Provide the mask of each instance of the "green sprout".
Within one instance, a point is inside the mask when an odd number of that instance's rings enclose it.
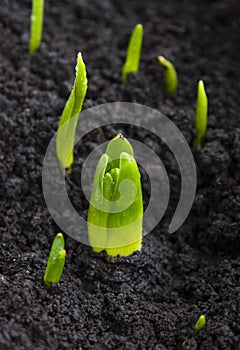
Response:
[[[55,237],[50,252],[44,277],[44,284],[48,289],[51,285],[51,283],[56,283],[60,280],[65,263],[66,251],[64,248],[65,243],[64,242],[64,238],[62,234],[63,233],[58,233]]]
[[[86,67],[83,61],[80,51],[77,56],[76,75],[72,90],[70,95],[66,103],[59,122],[56,143],[56,149],[57,155],[60,165],[62,169],[70,169],[73,162],[73,155],[74,141],[78,119],[78,116],[81,111],[83,103],[87,90],[87,84],[88,82],[86,72]]]
[[[31,24],[30,37],[29,50],[29,54],[34,54],[34,53],[38,48],[41,42],[42,32],[43,21],[44,7],[44,0],[32,0]]]
[[[168,95],[174,94],[178,87],[178,80],[176,71],[172,63],[168,60],[162,56],[158,56],[158,58],[157,58],[159,62],[164,68],[165,90]]]
[[[194,330],[196,332],[198,332],[204,328],[206,324],[206,320],[205,315],[201,315],[197,321],[195,325]]]
[[[141,249],[142,243],[142,227],[143,205],[140,177],[140,173],[136,162],[131,144],[120,134],[119,134],[109,142],[105,154],[102,155],[97,165],[94,178],[88,214],[88,227],[89,241],[94,251],[99,253],[105,250],[108,255],[114,257],[118,255],[123,256],[128,256]]]
[[[197,134],[197,135],[193,142],[193,146],[196,147],[200,144],[201,144],[206,133],[208,116],[208,99],[205,91],[204,84],[202,80],[201,79],[198,83],[198,89],[197,102],[196,109],[195,126]]]
[[[132,33],[129,41],[128,46],[125,64],[124,65],[122,69],[122,82],[126,84],[128,74],[131,73],[137,73],[138,71],[141,52],[142,43],[143,35],[143,28],[141,24],[137,24],[134,29]]]

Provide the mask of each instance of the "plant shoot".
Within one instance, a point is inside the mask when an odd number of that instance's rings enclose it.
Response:
[[[108,256],[128,256],[136,251],[141,249],[142,241],[142,227],[143,205],[140,177],[140,173],[136,162],[131,144],[120,134],[110,141],[106,149],[106,153],[102,155],[97,165],[94,178],[88,214],[88,227],[89,241],[94,251],[99,253],[105,250]]]
[[[60,280],[65,263],[66,251],[64,248],[65,243],[64,240],[62,233],[58,233],[55,238],[53,242],[47,264],[46,270],[44,276],[44,284],[48,289],[51,285],[51,283],[56,283]]]
[[[62,169],[71,169],[73,161],[73,156],[74,142],[75,136],[79,113],[81,112],[83,104],[87,90],[87,84],[88,82],[86,72],[86,67],[83,61],[80,51],[77,56],[76,75],[72,90],[70,95],[66,103],[59,122],[56,143],[56,151],[59,162]]]
[[[126,59],[125,63],[122,69],[122,82],[125,83],[127,82],[127,77],[129,73],[137,73],[138,71],[140,59],[142,45],[143,35],[143,28],[141,24],[137,24],[132,33],[128,44]]]
[[[43,19],[44,11],[44,0],[32,0],[31,24],[30,34],[29,53],[31,56],[37,50],[40,45],[42,36]]]
[[[197,101],[196,108],[195,127],[197,136],[195,138],[193,142],[193,146],[196,147],[200,144],[201,144],[206,133],[208,117],[208,99],[205,91],[204,84],[202,80],[201,79],[198,83],[198,88]]]
[[[162,56],[158,56],[158,60],[160,64],[164,67],[164,72],[165,86],[165,90],[168,95],[174,94],[178,87],[178,80],[176,71],[172,63]]]
[[[195,325],[194,330],[196,332],[198,332],[204,328],[206,324],[206,320],[204,315],[201,315]]]

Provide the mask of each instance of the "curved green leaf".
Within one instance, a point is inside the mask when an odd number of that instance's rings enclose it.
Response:
[[[143,35],[143,28],[141,24],[137,24],[132,33],[129,41],[125,63],[122,69],[122,79],[123,83],[126,83],[128,74],[130,73],[134,73],[138,72],[138,70],[140,59],[142,45]]]
[[[172,63],[162,56],[158,56],[158,60],[160,64],[164,67],[164,73],[165,85],[165,89],[166,93],[170,95],[172,94],[177,90],[178,86],[178,80],[176,71]]]
[[[200,144],[201,144],[206,133],[208,117],[208,99],[205,91],[204,84],[202,80],[201,79],[198,83],[198,87],[197,104],[196,109],[195,126],[197,135],[193,142],[193,146],[196,147]]]
[[[76,74],[75,80],[73,86],[71,93],[66,103],[59,122],[56,143],[56,148],[57,156],[59,160],[60,164],[63,169],[70,168],[72,164],[73,160],[73,155],[74,141],[78,119],[79,114],[81,111],[83,103],[87,90],[87,82],[86,67],[83,61],[81,53],[79,52],[77,57]]]
[[[195,332],[199,332],[201,330],[205,327],[206,323],[205,315],[201,315],[195,325],[194,330]]]
[[[31,24],[30,35],[29,50],[29,54],[33,55],[41,43],[42,31],[43,22],[44,6],[44,0],[32,0]]]
[[[49,256],[46,269],[44,276],[44,284],[48,287],[49,287],[51,283],[56,283],[60,280],[65,263],[66,252],[64,248],[65,243],[64,240],[62,233],[58,233],[55,238],[52,245]]]

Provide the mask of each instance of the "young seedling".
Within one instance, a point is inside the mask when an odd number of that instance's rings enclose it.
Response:
[[[122,82],[125,83],[127,82],[127,77],[129,73],[137,73],[138,71],[141,52],[143,35],[143,28],[141,24],[137,24],[132,33],[129,41],[125,63],[122,69]]]
[[[195,127],[197,135],[193,142],[193,146],[196,147],[200,144],[201,144],[206,133],[208,116],[208,99],[205,91],[204,84],[202,80],[201,79],[198,83],[198,87],[197,102],[196,108]]]
[[[64,248],[65,243],[64,242],[64,238],[62,234],[63,233],[58,233],[55,237],[51,248],[50,253],[47,264],[46,270],[44,276],[44,284],[47,289],[51,286],[51,283],[56,283],[60,280],[64,266],[65,263],[66,251]]]
[[[89,241],[94,251],[99,253],[105,250],[108,256],[128,256],[136,251],[141,249],[142,241],[142,227],[143,205],[140,177],[140,173],[136,162],[131,144],[119,133],[107,146],[106,153],[102,155],[97,165],[94,178],[88,214],[88,227]]]
[[[162,56],[158,56],[158,58],[157,58],[159,62],[164,68],[165,89],[165,90],[168,95],[174,94],[178,87],[178,80],[176,71],[172,63]]]
[[[87,84],[88,82],[86,72],[86,67],[83,61],[80,51],[77,56],[76,75],[72,90],[70,95],[66,103],[59,122],[56,143],[56,151],[59,162],[62,169],[70,169],[73,162],[73,155],[74,141],[78,119],[78,116],[81,111],[83,103],[87,90]]]
[[[206,324],[206,320],[204,315],[201,315],[195,325],[194,330],[196,332],[198,332],[204,328]]]
[[[41,42],[42,32],[43,21],[44,7],[44,0],[32,0],[31,24],[30,37],[29,50],[29,54],[32,55],[38,48]]]

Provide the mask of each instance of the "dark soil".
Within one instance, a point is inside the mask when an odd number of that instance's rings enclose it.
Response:
[[[238,1],[203,1],[198,4],[189,0],[154,1],[96,1],[78,0],[46,1],[44,29],[41,47],[33,57],[28,56],[30,1],[2,0],[0,15],[0,131],[1,220],[0,299],[0,348],[6,350],[51,349],[240,349],[240,238],[240,115],[239,110],[240,72],[239,68],[240,10]],[[82,51],[88,69],[89,87],[84,108],[108,102],[123,101],[137,102],[159,110],[171,119],[180,129],[190,145],[194,136],[194,117],[197,81],[204,79],[209,100],[209,125],[204,145],[193,151],[198,171],[198,186],[195,201],[188,219],[175,234],[168,234],[168,226],[175,209],[179,193],[179,171],[171,153],[149,134],[142,141],[141,132],[135,131],[135,138],[150,145],[160,156],[168,171],[173,190],[165,219],[144,240],[142,252],[112,264],[89,248],[66,236],[67,261],[61,281],[49,291],[44,290],[42,280],[51,243],[59,229],[51,218],[43,198],[41,181],[42,163],[47,146],[56,130],[61,112],[71,88],[77,51]],[[86,213],[87,203],[78,187],[81,165],[87,155],[97,144],[114,136],[118,128],[109,128],[90,134],[84,144],[77,146],[72,175],[68,179],[73,202]],[[130,77],[126,86],[121,84],[120,74],[125,55],[127,42],[132,29],[138,22],[144,25],[144,42],[139,75]],[[173,61],[179,74],[180,85],[177,94],[170,98],[164,96],[163,72],[156,59],[160,53]],[[196,335],[193,330],[195,322],[202,313],[206,315],[207,327]],[[144,196],[148,198],[148,186],[143,175]],[[124,130],[128,138],[133,131]]]

